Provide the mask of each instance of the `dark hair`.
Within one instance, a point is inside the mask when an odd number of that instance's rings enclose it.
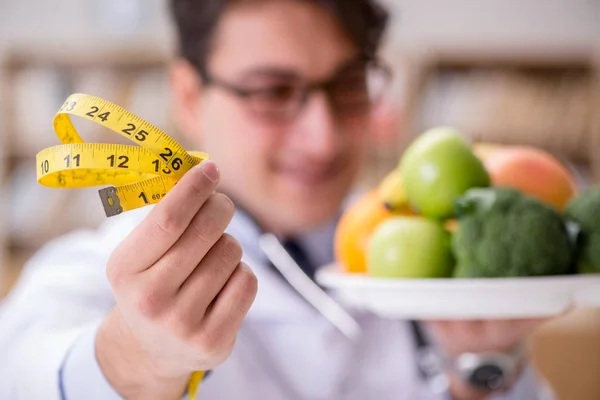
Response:
[[[213,34],[222,15],[231,4],[238,2],[251,0],[170,0],[171,10],[175,22],[179,52],[181,56],[189,61],[199,72],[202,77],[207,77],[206,65],[210,53]],[[302,1],[311,1],[326,8],[336,16],[364,56],[371,57],[375,55],[388,21],[388,14],[383,8],[372,0],[298,0]]]

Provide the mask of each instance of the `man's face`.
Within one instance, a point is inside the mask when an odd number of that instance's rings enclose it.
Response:
[[[253,94],[243,97],[219,85],[196,85],[189,69],[175,66],[173,77],[176,105],[184,111],[179,113],[184,129],[201,151],[206,151],[221,169],[221,190],[229,195],[252,214],[266,229],[289,234],[320,225],[335,216],[355,179],[365,155],[369,107],[356,107],[337,112],[323,92],[312,92],[302,109],[297,107],[301,83],[327,80],[334,76],[339,77],[338,98],[362,97],[364,67],[351,62],[358,56],[358,51],[337,21],[324,10],[307,2],[293,1],[266,1],[233,6],[222,18],[215,33],[213,49],[207,65],[210,77]],[[343,69],[347,65],[358,66]]]

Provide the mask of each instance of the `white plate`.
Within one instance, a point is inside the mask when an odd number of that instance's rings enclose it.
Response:
[[[371,311],[385,318],[404,319],[444,319],[449,320],[472,319],[498,319],[548,317],[561,314],[575,307],[600,307],[600,275],[582,275],[521,278],[469,279],[385,279],[341,272],[337,265],[329,265],[320,269],[316,277],[319,284],[331,291],[345,304],[352,307]]]

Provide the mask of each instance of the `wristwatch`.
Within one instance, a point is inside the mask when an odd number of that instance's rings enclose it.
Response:
[[[501,389],[513,381],[524,358],[523,346],[519,346],[512,351],[507,353],[486,352],[482,353],[464,353],[456,357],[450,357],[443,354],[438,350],[431,347],[418,349],[417,361],[420,370],[434,391],[442,392],[448,389],[447,373],[452,372],[461,380],[474,388],[485,391],[493,391]]]
[[[427,342],[420,328],[415,327],[417,347],[417,367],[434,392],[441,393],[449,389],[448,372],[452,372],[461,380],[474,388],[485,391],[495,391],[504,387],[514,380],[525,357],[525,346],[520,345],[508,352],[463,353],[456,357],[451,357],[445,354],[442,350]]]
[[[503,388],[517,375],[520,365],[524,357],[524,353],[523,346],[517,346],[513,351],[506,353],[464,353],[453,359],[450,359],[444,364],[458,375],[462,380],[475,388],[484,390],[493,391]]]

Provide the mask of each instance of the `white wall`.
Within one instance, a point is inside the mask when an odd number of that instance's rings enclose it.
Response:
[[[562,48],[571,46],[600,48],[600,0],[380,0],[393,10],[394,22],[390,32],[394,45],[410,50],[441,46],[494,47],[557,47]],[[1,0],[0,5],[0,48],[14,42],[25,43],[34,42],[52,45],[68,43],[74,47],[107,46],[123,43],[123,36],[134,32],[132,39],[157,46],[162,50],[169,50],[172,32],[165,11],[166,0]],[[137,11],[141,12],[141,18],[131,23],[131,15]],[[105,35],[103,41],[92,41],[100,34]]]
[[[126,47],[133,43],[145,46],[150,46],[162,52],[170,49],[171,28],[166,17],[166,0],[4,0],[0,5],[0,48],[15,48],[34,45],[40,47],[63,49],[65,45],[71,50],[92,51],[96,48],[100,50],[115,47]]]
[[[394,23],[390,34],[394,42],[408,49],[423,47],[449,47],[516,48],[552,48],[579,47],[600,49],[600,0],[380,0],[394,11]]]

